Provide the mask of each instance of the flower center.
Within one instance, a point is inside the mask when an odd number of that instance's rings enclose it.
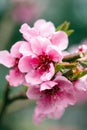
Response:
[[[37,68],[43,70],[44,71],[48,70],[50,66],[49,67],[49,63],[53,62],[49,56],[44,54],[45,55],[40,55],[38,56],[39,60],[39,64]]]
[[[48,89],[44,91],[44,94],[47,95],[56,95],[60,90],[60,89],[56,84],[52,89]]]

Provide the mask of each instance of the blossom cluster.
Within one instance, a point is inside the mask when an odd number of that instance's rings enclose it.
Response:
[[[80,92],[83,92],[87,90],[87,77],[86,75],[76,80],[70,80],[66,75],[69,70],[65,69],[65,73],[63,73],[61,69],[57,70],[56,69],[57,64],[61,63],[62,65],[64,56],[67,55],[67,51],[63,51],[68,47],[68,35],[63,31],[56,31],[56,29],[53,23],[52,22],[48,22],[42,19],[36,21],[33,27],[31,27],[25,23],[21,26],[20,31],[23,36],[25,40],[16,42],[11,48],[9,53],[7,50],[0,51],[0,64],[2,64],[7,67],[10,68],[9,73],[10,74],[6,75],[6,79],[9,83],[10,86],[12,86],[16,87],[20,85],[26,85],[28,88],[26,94],[29,99],[33,99],[36,100],[36,108],[34,114],[34,120],[37,124],[38,123],[43,119],[46,117],[56,119],[60,118],[64,112],[65,108],[66,108],[70,105],[74,105],[75,104],[77,100],[77,96],[78,96]],[[79,70],[76,66],[76,70],[72,70],[77,74],[77,68],[80,72],[81,67],[80,65]],[[83,50],[82,52],[80,46],[79,53],[82,53],[86,48],[82,48]]]

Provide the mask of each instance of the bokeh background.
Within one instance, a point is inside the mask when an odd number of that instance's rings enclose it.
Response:
[[[86,38],[87,40],[87,0],[0,0],[0,50],[4,49],[8,49],[9,50],[12,45],[17,41],[22,39],[22,37],[20,33],[19,34],[19,29],[22,24],[22,23],[27,22],[31,27],[37,19],[45,18],[47,21],[52,21],[56,27],[65,21],[69,21],[71,24],[70,28],[75,30],[75,31],[69,38],[69,47],[76,45],[78,45],[85,40],[87,44]],[[84,100],[76,105],[67,109],[66,110],[63,116],[60,120],[53,120],[47,119],[40,124],[39,126],[35,126],[35,125],[32,120],[32,117],[35,106],[35,103],[31,101],[27,100],[23,101],[18,101],[10,105],[7,110],[4,116],[3,121],[0,127],[0,130],[51,130],[87,130],[87,96],[85,96],[85,100]],[[8,72],[8,69],[0,65],[0,108],[2,101],[3,97],[3,93],[6,85],[5,76]],[[21,86],[17,88],[11,88],[12,94],[14,94],[24,88]]]

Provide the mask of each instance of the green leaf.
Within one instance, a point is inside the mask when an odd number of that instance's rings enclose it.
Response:
[[[87,67],[87,59],[84,61],[79,61],[79,62],[83,67]]]
[[[72,29],[67,31],[66,32],[69,37],[74,31],[73,29]]]
[[[24,91],[26,92],[27,91],[29,87],[25,86],[23,86]]]
[[[55,72],[58,72],[64,69],[64,70],[69,69],[71,69],[77,66],[77,63],[59,63],[55,64]]]
[[[70,25],[70,22],[65,21],[65,22],[58,26],[56,30],[56,31],[60,31],[60,30],[65,32],[65,34],[66,32],[69,37],[74,31],[73,29],[69,29]]]
[[[76,80],[86,75],[87,75],[87,70],[85,70],[81,72],[73,77],[73,80]]]

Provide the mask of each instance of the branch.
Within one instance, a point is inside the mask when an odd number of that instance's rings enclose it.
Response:
[[[10,89],[8,84],[7,83],[5,90],[3,97],[4,95],[3,100],[3,102],[1,103],[3,103],[1,108],[0,115],[0,122],[1,120],[1,119],[6,109],[6,107],[8,103],[8,97]]]
[[[27,99],[25,92],[23,92],[23,91],[11,97],[10,95],[9,97],[10,89],[9,84],[7,84],[5,90],[3,100],[2,104],[3,103],[1,108],[0,115],[0,123],[1,121],[3,116],[8,106],[9,105],[13,103],[14,101],[18,100]]]
[[[64,56],[63,61],[64,62],[73,62],[77,60],[79,58],[81,58],[80,53],[75,53],[71,54]]]
[[[8,105],[12,103],[17,100],[23,100],[27,99],[25,92],[24,93],[23,91],[11,97],[9,97],[9,100]]]

